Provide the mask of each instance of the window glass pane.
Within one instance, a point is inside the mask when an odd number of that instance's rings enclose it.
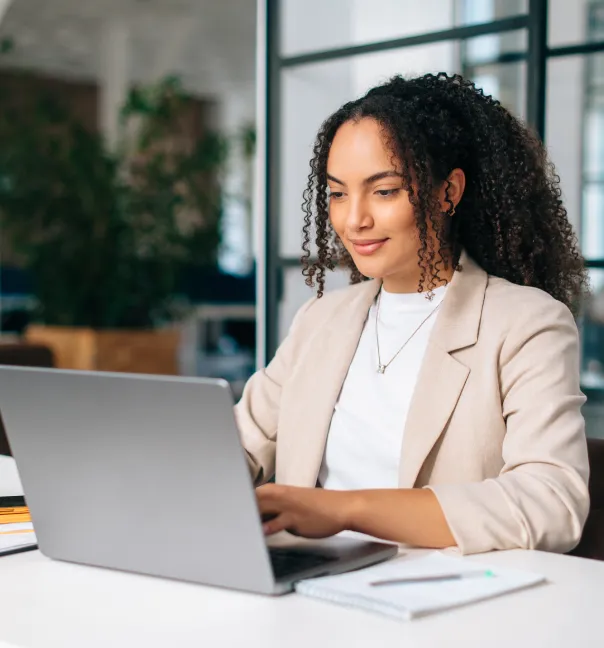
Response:
[[[515,30],[517,31],[482,36],[470,39],[462,43],[462,50],[465,60],[469,63],[475,65],[491,63],[499,58],[503,54],[526,52],[528,44],[528,35],[526,30]]]
[[[586,71],[584,85],[585,90],[583,136],[583,173],[582,240],[584,255],[589,259],[604,258],[604,54],[595,54],[585,58],[585,67]]]
[[[604,180],[604,96],[598,92],[594,92],[591,96],[585,110],[584,165],[584,170],[585,180],[589,182],[600,182]]]
[[[526,118],[526,63],[524,61],[516,63],[471,66],[467,66],[464,75],[471,79],[486,93],[498,98],[504,106],[514,114],[522,119]]]
[[[344,60],[285,69],[282,76],[281,129],[280,147],[281,151],[280,170],[278,179],[280,198],[280,255],[288,257],[299,257],[301,252],[302,205],[302,194],[306,184],[314,139],[321,124],[327,116],[356,94],[353,81],[354,65],[352,58]]]
[[[604,93],[600,88],[600,66],[604,55],[596,54],[589,56],[576,56],[550,59],[548,63],[546,144],[560,178],[564,201],[571,222],[577,231],[583,254],[589,259],[603,259],[604,254]],[[590,435],[604,422],[602,406],[595,402],[594,392],[604,389],[604,270],[594,269],[590,271],[592,295],[587,301],[581,325],[582,337],[582,383],[590,399],[584,410]]]
[[[522,15],[528,13],[528,0],[456,0],[455,4],[456,16],[456,24],[461,25],[467,25],[485,23],[496,20],[517,15]]]
[[[490,22],[496,19],[527,13],[528,0],[422,0],[419,10],[417,0],[303,0],[282,0],[281,49],[283,55],[288,56],[314,51],[362,44],[444,30],[455,26]]]
[[[604,74],[604,53],[586,56],[575,56],[549,60],[548,67],[546,141],[561,180],[563,195],[570,218],[578,232],[584,256],[589,259],[604,259]]]
[[[604,2],[600,0],[549,0],[548,23],[548,31],[549,45],[553,47],[604,39]]]
[[[582,384],[588,388],[604,389],[604,270],[593,268],[590,272],[591,294],[586,303],[582,325],[582,348],[583,352],[582,365]]]
[[[282,94],[281,171],[278,179],[280,195],[280,256],[297,258],[300,254],[302,218],[301,206],[302,196],[308,174],[314,139],[323,120],[345,102],[360,95],[376,84],[398,73],[409,76],[437,71],[460,72],[473,79],[488,93],[500,99],[505,106],[520,116],[524,116],[526,63],[468,65],[464,60],[459,42],[449,41],[436,44],[406,48],[309,65],[285,68],[282,78]],[[514,37],[518,43],[523,37],[519,34]],[[475,38],[465,42],[470,47]]]
[[[604,293],[604,269],[591,269],[590,278],[592,293],[585,305],[584,314],[581,324],[582,357],[581,370],[581,378],[582,388],[588,397],[588,402],[582,407],[586,423],[586,432],[589,437],[595,437],[604,438]]]
[[[582,250],[586,259],[599,259],[604,258],[604,184],[598,183],[586,183],[583,187],[583,202],[582,207],[581,240]]]
[[[582,178],[583,158],[581,147],[585,108],[584,101],[585,57],[574,56],[548,60],[547,81],[546,140],[550,156],[556,167],[560,180],[565,205],[571,222],[577,231],[581,231],[581,217],[583,190]]]

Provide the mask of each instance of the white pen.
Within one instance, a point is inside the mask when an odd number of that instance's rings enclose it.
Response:
[[[369,584],[372,586],[378,586],[402,584],[414,584],[432,582],[439,582],[453,580],[458,580],[475,577],[493,577],[496,575],[490,570],[484,571],[460,573],[437,574],[428,576],[406,577],[373,581]]]

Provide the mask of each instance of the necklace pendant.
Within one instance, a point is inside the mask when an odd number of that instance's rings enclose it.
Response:
[[[379,374],[383,374],[385,373],[386,367],[385,365],[379,364],[378,367],[377,371]]]

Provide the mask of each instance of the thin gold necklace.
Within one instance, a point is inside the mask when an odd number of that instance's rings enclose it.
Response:
[[[381,302],[382,290],[380,290],[376,312],[376,326],[375,324],[378,364],[377,372],[383,375],[390,364],[391,364],[402,351],[414,336],[425,323],[438,309],[442,303],[442,301],[431,311],[417,327],[398,350],[390,360],[389,362],[382,364],[380,355],[379,336],[378,327],[380,306]]]

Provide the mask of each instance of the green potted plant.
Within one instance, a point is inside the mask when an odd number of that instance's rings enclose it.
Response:
[[[0,211],[1,234],[28,270],[37,307],[26,337],[52,346],[60,366],[74,368],[176,373],[178,331],[171,324],[175,317],[174,296],[182,269],[193,264],[215,265],[220,236],[221,192],[218,179],[227,155],[227,139],[210,131],[194,142],[182,129],[182,118],[190,103],[177,78],[170,77],[153,86],[132,90],[122,112],[123,139],[117,151],[109,151],[100,135],[85,129],[57,102],[41,95],[27,110],[0,94]]]

